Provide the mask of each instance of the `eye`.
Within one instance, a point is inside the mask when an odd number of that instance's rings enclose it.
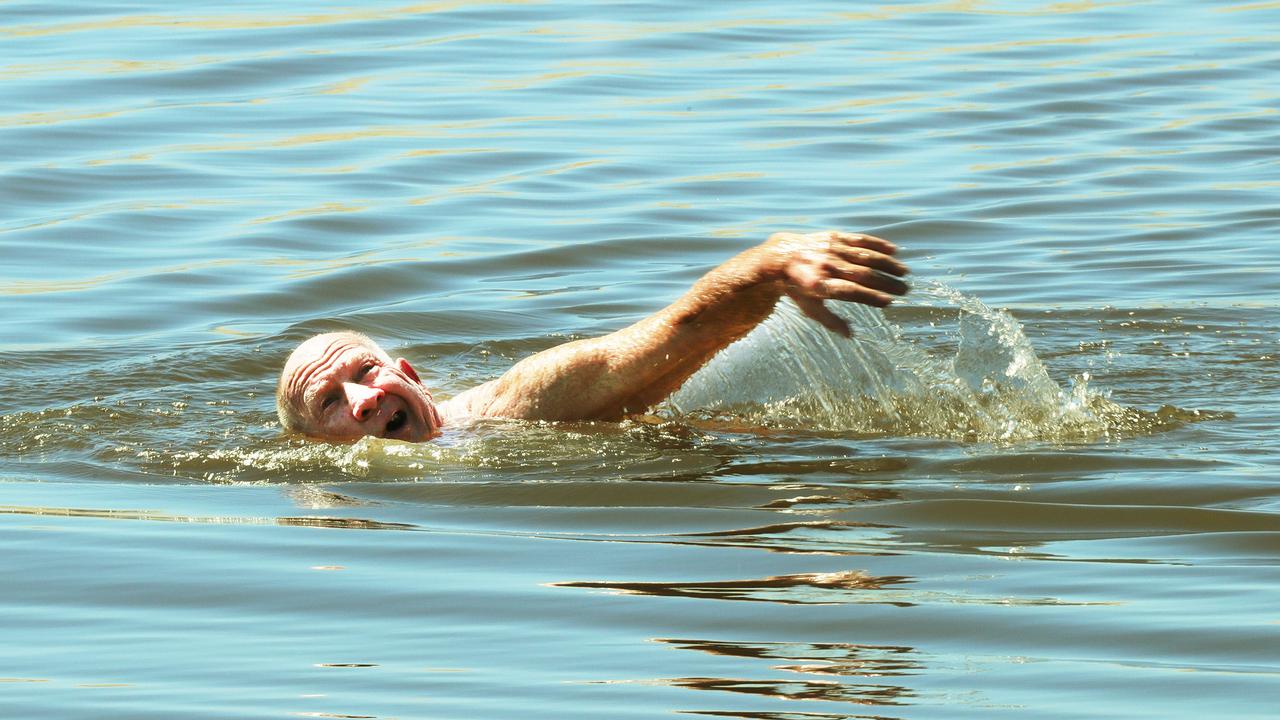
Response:
[[[322,409],[327,409],[334,405],[337,401],[338,397],[336,393],[328,393],[324,398],[322,402]]]
[[[360,370],[357,373],[355,377],[356,381],[361,380],[368,375],[371,370],[375,367],[375,364],[371,362],[367,362],[362,365]]]

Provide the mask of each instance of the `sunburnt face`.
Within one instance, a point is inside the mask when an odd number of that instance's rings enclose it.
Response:
[[[394,361],[379,348],[361,336],[344,333],[332,333],[311,338],[294,351],[282,374],[285,396],[295,407],[306,434],[324,440],[347,441],[372,436],[416,442],[429,439],[440,433],[441,418],[429,394],[408,362],[401,358]]]

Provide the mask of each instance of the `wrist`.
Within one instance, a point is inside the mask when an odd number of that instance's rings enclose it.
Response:
[[[756,284],[777,284],[780,290],[786,278],[786,269],[789,258],[794,248],[794,242],[788,237],[789,233],[774,233],[763,243],[744,253],[752,255],[751,262],[753,279]]]

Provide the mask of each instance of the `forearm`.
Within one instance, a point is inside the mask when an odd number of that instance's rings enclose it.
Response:
[[[636,354],[631,371],[643,378],[625,404],[629,413],[640,412],[666,399],[718,352],[746,335],[770,315],[785,290],[769,246],[755,247],[733,258],[705,275],[684,295],[669,306],[623,331],[618,339],[625,342],[630,337],[661,338],[661,353]]]
[[[669,306],[637,324],[661,325],[669,328],[687,342],[718,342],[722,333],[740,337],[769,315],[784,289],[776,257],[776,248],[769,242],[742,252],[704,275],[683,295]]]

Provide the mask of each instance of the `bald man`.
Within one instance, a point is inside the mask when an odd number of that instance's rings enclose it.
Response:
[[[779,232],[707,273],[688,292],[666,308],[610,335],[567,343],[527,357],[498,378],[438,403],[405,358],[393,359],[367,336],[349,332],[328,333],[307,339],[289,357],[281,373],[276,394],[278,414],[284,429],[322,440],[347,441],[372,436],[418,442],[438,436],[442,428],[476,418],[506,418],[559,421],[616,420],[645,411],[668,397],[719,351],[740,338],[767,318],[782,295],[789,295],[806,315],[840,336],[849,336],[848,324],[824,305],[827,300],[844,300],[882,308],[907,291],[905,266],[894,257],[898,248],[890,241],[864,234],[829,231],[805,234]]]

